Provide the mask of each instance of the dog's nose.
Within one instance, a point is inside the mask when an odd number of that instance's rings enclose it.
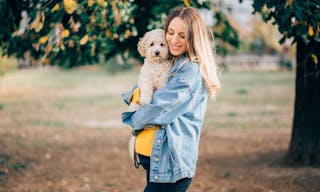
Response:
[[[158,56],[159,56],[160,52],[159,51],[155,51],[155,55]]]

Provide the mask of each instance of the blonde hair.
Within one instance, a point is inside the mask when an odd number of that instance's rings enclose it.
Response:
[[[177,7],[169,14],[166,20],[165,27],[165,31],[167,34],[169,24],[174,18],[178,17],[184,21],[186,28],[186,32],[185,32],[187,44],[187,52],[188,56],[191,61],[198,61],[200,68],[200,72],[205,84],[208,93],[211,98],[215,98],[216,94],[221,88],[221,84],[218,76],[216,62],[211,43],[209,36],[209,32],[206,27],[201,18],[200,15],[196,9],[191,7]]]

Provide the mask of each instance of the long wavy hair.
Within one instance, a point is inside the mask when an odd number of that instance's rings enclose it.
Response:
[[[169,24],[174,18],[178,17],[184,21],[186,28],[185,34],[186,38],[187,46],[187,55],[191,61],[198,61],[200,68],[200,72],[203,79],[208,93],[211,98],[215,98],[216,94],[221,88],[221,83],[218,76],[215,55],[211,43],[210,37],[212,37],[211,33],[208,30],[201,18],[199,12],[195,8],[191,7],[176,7],[168,16],[165,23],[165,33],[167,33]]]

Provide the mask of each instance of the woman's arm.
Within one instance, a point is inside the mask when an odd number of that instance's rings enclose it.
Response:
[[[166,125],[172,122],[176,118],[180,116],[185,113],[188,109],[192,101],[191,87],[196,82],[194,82],[199,71],[197,64],[191,63],[187,63],[173,76],[170,79],[165,87],[154,92],[152,103],[140,107],[137,111],[133,112],[124,112],[122,115],[122,121],[132,127],[136,131],[143,129],[143,127],[149,124],[160,125]]]

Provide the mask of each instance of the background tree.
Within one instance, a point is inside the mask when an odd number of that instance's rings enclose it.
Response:
[[[264,23],[264,21],[258,16],[260,15],[254,15],[250,21],[252,28],[247,39],[250,39],[251,52],[252,50],[258,54],[271,53],[271,54],[280,53],[282,52],[282,47],[278,42],[279,37],[280,39],[280,34],[277,29],[278,28],[274,27],[271,23]]]
[[[108,54],[115,49],[122,52],[126,52],[126,46],[118,46],[121,44],[125,44],[128,39],[138,35],[133,14],[137,7],[129,1],[115,1],[109,2],[102,0],[91,0],[85,1],[65,0],[61,1],[55,0],[48,1],[40,0],[17,0],[13,1],[7,0],[1,0],[0,7],[0,17],[3,18],[0,22],[1,29],[0,36],[0,44],[2,49],[2,53],[6,55],[13,55],[19,58],[23,57],[26,53],[30,53],[35,60],[40,60],[44,63],[58,64],[67,67],[71,67],[97,61],[99,54]]]
[[[210,1],[193,1],[187,0],[181,1],[157,0],[153,1],[145,0],[138,0],[134,1],[124,0],[113,1],[97,0],[52,0],[48,1],[44,0],[0,0],[0,41],[1,51],[3,55],[13,55],[18,58],[22,58],[30,55],[33,61],[40,61],[44,63],[56,64],[67,68],[97,62],[102,54],[106,60],[119,53],[125,59],[133,57],[140,58],[136,49],[136,45],[140,37],[148,30],[158,27],[162,27],[166,16],[172,8],[178,5],[193,6],[197,8],[210,8]],[[217,38],[223,41],[231,44],[237,46],[238,40],[235,32],[221,12],[218,12],[215,15],[218,24],[224,25],[214,32]]]
[[[279,31],[283,35],[279,42],[284,43],[286,39],[292,39],[292,44],[296,44],[297,48],[296,57],[297,64],[296,73],[296,82],[295,101],[293,126],[290,144],[286,155],[286,159],[290,163],[305,165],[320,166],[320,101],[319,97],[320,93],[320,70],[319,66],[320,52],[320,2],[317,0],[266,0],[254,0],[253,5],[255,12],[259,12],[265,21],[272,21],[273,24],[278,26]]]

